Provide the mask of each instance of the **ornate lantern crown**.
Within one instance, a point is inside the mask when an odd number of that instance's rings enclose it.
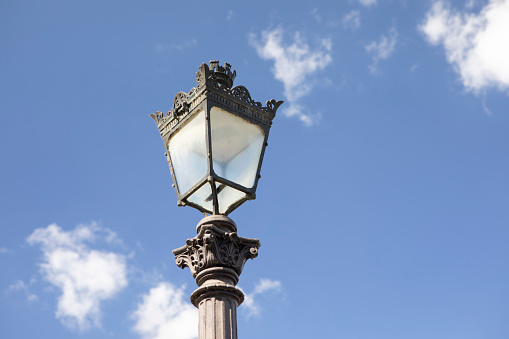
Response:
[[[215,74],[212,76],[216,78],[218,83],[226,89],[230,89],[233,85],[234,80],[236,76],[236,71],[231,72],[231,65],[227,63],[224,64],[224,67],[219,65],[219,61],[210,61],[210,66],[209,71]]]

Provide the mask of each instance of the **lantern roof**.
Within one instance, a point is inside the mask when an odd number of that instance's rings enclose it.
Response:
[[[196,75],[197,86],[192,88],[188,93],[184,92],[178,92],[175,96],[172,109],[165,114],[159,111],[150,115],[155,121],[161,133],[161,137],[168,133],[172,134],[178,126],[179,121],[183,118],[195,107],[206,98],[205,91],[208,91],[231,100],[256,112],[249,115],[258,123],[270,126],[278,108],[283,102],[272,99],[266,102],[266,106],[263,106],[260,102],[253,100],[247,88],[243,86],[238,86],[232,87],[236,74],[235,70],[231,71],[231,65],[227,63],[220,67],[218,60],[210,61],[210,68],[205,62],[201,65]]]

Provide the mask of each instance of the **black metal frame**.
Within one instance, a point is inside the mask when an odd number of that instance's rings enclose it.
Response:
[[[220,214],[216,186],[216,182],[226,185],[245,193],[245,197],[240,199],[234,203],[222,214],[227,215],[248,200],[254,200],[266,147],[270,128],[277,109],[284,101],[267,100],[267,107],[262,107],[261,103],[253,100],[245,86],[232,87],[236,75],[236,71],[231,72],[231,65],[225,63],[224,67],[219,65],[219,61],[211,61],[209,66],[203,63],[196,75],[197,87],[192,89],[189,93],[179,92],[175,97],[172,109],[164,117],[162,111],[150,115],[156,122],[165,146],[165,152],[170,168],[178,200],[178,206],[190,205],[205,214]],[[213,171],[210,114],[212,107],[217,107],[258,126],[264,131],[264,139],[257,170],[254,184],[252,188],[245,187],[219,176]],[[168,147],[171,136],[178,132],[185,122],[201,110],[205,112],[206,126],[205,131],[207,158],[207,174],[197,183],[184,193],[179,191]],[[206,184],[210,184],[212,193],[213,205],[213,210],[208,210],[187,200],[196,191]]]

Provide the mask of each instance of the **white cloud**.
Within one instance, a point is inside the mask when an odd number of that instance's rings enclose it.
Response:
[[[270,290],[281,291],[282,285],[280,281],[267,279],[260,279],[259,283],[255,286],[254,293],[257,294],[261,294],[266,292]]]
[[[3,254],[8,254],[13,252],[7,248],[4,247],[0,247],[0,253]]]
[[[284,86],[284,93],[287,102],[284,107],[283,112],[286,116],[296,116],[305,124],[309,126],[316,122],[320,115],[307,112],[305,108],[298,103],[299,99],[308,94],[312,90],[314,77],[316,72],[323,69],[332,62],[331,50],[332,46],[330,39],[322,39],[318,42],[317,47],[313,49],[303,40],[298,32],[294,34],[293,43],[287,45],[283,41],[283,31],[280,27],[275,29],[262,32],[260,41],[254,33],[250,35],[250,43],[256,50],[261,59],[274,61],[273,73],[276,79],[282,82]]]
[[[188,49],[190,49],[198,44],[197,40],[193,38],[191,38],[181,43],[165,44],[161,43],[157,43],[155,46],[155,50],[157,53],[166,52],[170,52],[174,51],[183,52]]]
[[[373,5],[376,5],[377,1],[378,0],[359,0],[360,4],[366,7],[369,7]]]
[[[9,286],[6,292],[6,293],[10,293],[14,291],[20,291],[24,293],[26,297],[27,301],[31,302],[32,301],[37,301],[38,299],[37,295],[34,294],[30,292],[29,287],[31,285],[36,282],[36,278],[32,278],[28,284],[21,280],[16,281],[15,283]]]
[[[112,297],[127,286],[127,276],[125,256],[111,252],[93,250],[85,242],[93,242],[99,238],[106,241],[113,241],[118,238],[112,236],[113,232],[103,229],[93,223],[89,225],[80,225],[71,231],[65,231],[55,224],[50,225],[46,228],[38,228],[26,239],[30,245],[40,244],[43,254],[43,261],[39,264],[41,273],[47,281],[59,288],[62,293],[58,300],[56,315],[66,326],[79,328],[81,331],[92,326],[100,326],[101,311],[100,306],[101,302]]]
[[[352,11],[348,13],[343,17],[342,21],[345,28],[349,28],[350,29],[355,30],[360,27],[360,15],[358,11],[354,10],[352,10]]]
[[[475,8],[476,2],[475,0],[469,0],[465,3],[465,7],[468,9],[472,9],[474,6]]]
[[[372,56],[373,64],[369,65],[369,69],[370,73],[374,74],[378,73],[378,64],[380,60],[384,60],[390,57],[394,51],[397,41],[398,33],[395,27],[390,29],[388,36],[383,34],[378,41],[373,41],[365,46],[366,51]]]
[[[495,87],[501,90],[508,90],[509,84],[509,0],[490,0],[488,4],[476,14],[467,12],[460,12],[452,10],[446,1],[435,1],[431,9],[427,14],[423,24],[418,27],[425,35],[428,41],[434,45],[442,45],[445,50],[447,61],[452,64],[454,68],[459,75],[463,84],[467,90],[478,93],[489,87]]]
[[[484,110],[486,114],[491,116],[492,114],[491,110],[487,107],[486,102],[486,97],[484,97],[482,101],[482,105]]]
[[[311,14],[314,19],[318,22],[321,22],[322,20],[321,16],[318,14],[318,10],[319,9],[315,8],[311,11],[310,15]]]
[[[256,316],[260,315],[261,308],[256,301],[255,298],[258,295],[266,294],[267,292],[282,293],[282,285],[280,281],[267,279],[261,279],[256,285],[252,293],[245,293],[245,299],[243,305],[245,311],[246,309],[248,317],[252,316]]]
[[[184,287],[177,288],[169,283],[163,282],[148,291],[148,294],[143,295],[142,300],[138,305],[137,309],[132,315],[136,322],[134,330],[145,339],[163,339],[167,338],[178,339],[190,339],[197,338],[198,334],[198,310],[188,302],[184,300]]]
[[[228,21],[234,18],[235,16],[235,14],[233,10],[229,10],[227,14],[226,20]]]

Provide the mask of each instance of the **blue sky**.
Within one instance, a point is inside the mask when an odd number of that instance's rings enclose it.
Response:
[[[266,337],[372,339],[509,338],[509,177],[509,0],[416,1],[386,0],[244,2],[86,1],[3,1],[0,7],[0,151],[2,161],[0,168],[0,338],[162,338],[189,339],[197,337],[197,313],[188,298],[196,286],[188,270],[181,271],[170,252],[195,235],[195,227],[202,216],[196,209],[177,207],[163,146],[150,113],[170,110],[175,93],[193,88],[199,64],[213,60],[231,63],[237,74],[234,84],[246,86],[256,101],[285,100],[274,121],[255,201],[248,202],[232,214],[241,236],[261,239],[260,257],[247,263],[239,284],[248,297],[238,312],[239,334],[244,339]]]

